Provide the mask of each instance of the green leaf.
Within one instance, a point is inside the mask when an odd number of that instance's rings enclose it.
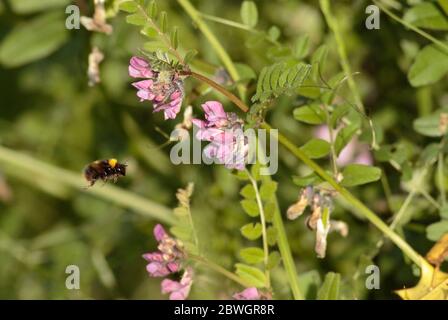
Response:
[[[294,118],[299,121],[309,124],[314,124],[312,125],[320,124],[324,123],[326,120],[326,116],[325,111],[321,109],[318,105],[306,105],[301,107],[294,109],[293,114]]]
[[[240,12],[243,23],[248,26],[252,28],[255,27],[258,21],[258,13],[256,5],[253,1],[243,1]]]
[[[348,103],[344,103],[335,107],[335,108],[331,115],[330,120],[330,125],[334,128],[336,128],[337,127],[339,122],[350,110],[352,106]]]
[[[189,225],[177,225],[175,226],[170,228],[170,232],[177,238],[183,241],[187,240],[191,240],[192,236],[192,231]]]
[[[242,278],[244,280],[250,285],[255,287],[260,288],[264,287],[266,283],[266,279],[265,275],[260,269],[250,266],[243,264],[239,263],[235,265],[236,267],[236,274]]]
[[[443,219],[448,219],[448,205],[443,206],[440,210],[440,217]]]
[[[167,13],[164,11],[162,11],[160,17],[160,29],[162,33],[166,33],[167,31]]]
[[[298,279],[299,286],[301,291],[306,299],[316,299],[318,288],[319,288],[321,284],[321,280],[319,272],[315,270],[310,270],[310,271],[302,273],[299,274]]]
[[[271,26],[268,31],[268,35],[269,37],[272,41],[276,41],[280,36],[281,34],[280,29],[276,26]]]
[[[448,1],[446,0],[438,0],[438,3],[443,10],[446,15],[448,15]]]
[[[297,63],[289,62],[291,63],[281,62],[263,68],[258,78],[256,94],[252,98],[253,102],[259,101],[262,102],[279,96],[283,94],[291,94],[302,85],[304,81],[309,75],[311,69],[310,65],[301,62]]]
[[[321,158],[327,156],[330,151],[331,147],[330,143],[326,141],[321,139],[313,138],[300,148],[306,155],[312,159],[316,159]]]
[[[331,272],[330,272],[326,274],[323,285],[321,287],[318,292],[317,297],[318,300],[338,300],[339,298],[340,284],[340,274]]]
[[[269,270],[271,270],[278,266],[281,260],[281,257],[278,251],[274,251],[269,254],[267,268]]]
[[[440,116],[441,112],[440,111],[429,115],[418,118],[414,120],[413,125],[414,130],[421,134],[425,136],[434,137],[441,137],[442,133],[440,129]]]
[[[245,80],[254,79],[256,78],[256,74],[255,72],[249,65],[241,63],[235,63],[235,66],[237,70],[240,77],[240,80]]]
[[[305,58],[308,54],[309,50],[309,39],[308,35],[306,35],[298,38],[295,44],[294,53],[294,54],[297,59],[301,59]]]
[[[240,193],[244,198],[249,199],[255,199],[256,197],[255,189],[254,188],[252,184],[248,184],[242,188],[240,192]]]
[[[240,202],[243,209],[249,216],[254,217],[258,216],[259,215],[259,211],[257,203],[253,200],[245,199]]]
[[[305,187],[310,185],[314,185],[318,183],[322,182],[322,180],[318,175],[313,172],[313,173],[310,174],[305,176],[300,177],[298,176],[294,176],[292,177],[293,181],[294,184],[300,187]]]
[[[148,6],[148,9],[147,9],[149,17],[152,19],[155,19],[157,15],[157,5],[155,1],[151,1]]]
[[[381,176],[381,169],[377,167],[370,166],[359,164],[349,164],[344,168],[342,172],[343,178],[341,185],[348,187],[365,184],[375,181],[379,180]]]
[[[324,69],[326,60],[328,53],[328,49],[326,45],[321,45],[313,54],[311,59],[311,63],[312,67],[311,76],[314,81],[316,81],[320,80],[319,73],[322,74]]]
[[[335,150],[337,155],[341,154],[340,153],[344,148],[352,139],[355,135],[359,129],[359,125],[357,123],[353,123],[346,126],[338,132],[338,133],[335,140]]]
[[[126,18],[126,22],[130,24],[139,26],[143,26],[146,24],[146,20],[144,16],[140,13],[133,13],[135,14],[128,15]]]
[[[275,227],[271,226],[267,228],[266,233],[267,241],[270,246],[274,246],[277,242],[277,230]]]
[[[269,201],[265,203],[264,208],[265,218],[267,222],[272,222],[274,214],[277,208],[276,203],[273,201]]]
[[[436,241],[440,239],[445,233],[448,233],[448,220],[441,220],[441,221],[434,223],[430,225],[426,228],[426,235],[429,240]]]
[[[265,201],[270,199],[273,198],[277,189],[277,182],[270,180],[266,180],[268,181],[263,181],[263,182],[260,188],[260,195],[261,199]]]
[[[243,236],[249,240],[256,240],[261,237],[262,233],[262,225],[259,223],[249,223],[245,225],[240,229],[240,230]]]
[[[260,170],[261,166],[260,163],[255,163],[251,168],[251,175],[254,180],[259,181],[260,179]]]
[[[174,49],[177,49],[178,45],[178,29],[176,26],[171,33],[170,38],[171,44]]]
[[[187,64],[191,62],[197,54],[198,53],[197,50],[193,50],[195,49],[191,50],[190,50],[185,54],[184,59],[185,64]]]
[[[12,11],[18,14],[29,14],[37,12],[42,11],[50,10],[56,8],[64,8],[70,4],[71,0],[38,0],[40,1],[32,0],[12,0],[14,1],[9,1]]]
[[[25,24],[21,24],[14,28],[5,36],[0,44],[0,63],[7,67],[17,67],[46,57],[58,49],[67,40],[68,36],[67,30],[64,26],[64,16],[58,12],[51,12],[53,13],[43,14],[29,21]]]
[[[255,247],[250,247],[248,248],[241,249],[239,253],[244,262],[250,264],[257,264],[264,261],[264,252],[261,248]]]
[[[132,0],[130,1],[121,2],[119,5],[119,9],[122,11],[124,11],[130,13],[134,13],[138,10],[138,6],[136,2]]]
[[[158,33],[156,29],[150,26],[146,26],[142,29],[142,33],[146,36],[150,38],[156,38],[158,35]]]
[[[414,6],[405,12],[403,19],[413,25],[418,27],[435,30],[448,30],[448,20],[438,8],[435,4],[427,2],[423,2]]]
[[[232,174],[234,176],[239,180],[244,181],[245,181],[249,180],[249,176],[247,172],[246,171],[246,170],[242,171],[237,171]]]
[[[448,55],[442,51],[435,45],[429,45],[420,50],[416,57],[414,62],[410,68],[408,74],[408,78],[412,86],[417,87],[432,84],[438,81],[447,74],[448,70]]]

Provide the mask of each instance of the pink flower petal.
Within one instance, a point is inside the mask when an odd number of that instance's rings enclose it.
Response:
[[[135,56],[130,59],[129,71],[129,75],[132,77],[137,78],[150,78],[154,75],[153,74],[147,61],[141,58]]]
[[[239,300],[260,300],[261,297],[258,291],[255,287],[251,287],[249,288],[248,288],[239,293],[234,294],[233,297],[234,299]]]
[[[169,274],[170,274],[170,272],[163,263],[156,262],[152,262],[147,265],[146,269],[150,276],[155,277],[163,277]]]
[[[146,260],[150,262],[163,262],[163,254],[160,252],[155,252],[151,253],[146,253],[141,256]]]
[[[136,82],[132,83],[132,85],[136,88],[140,90],[146,90],[153,86],[153,80],[147,79],[148,80],[143,80]]]
[[[154,234],[155,239],[159,242],[163,239],[168,236],[165,230],[161,224],[157,224],[154,228],[153,232]]]
[[[221,103],[217,101],[208,101],[204,104],[202,104],[202,108],[204,109],[205,115],[206,120],[210,122],[212,125],[223,120],[227,120],[227,115],[225,112]]]
[[[161,283],[161,290],[163,294],[169,293],[175,291],[176,291],[182,288],[182,286],[179,282],[168,279],[164,279]]]

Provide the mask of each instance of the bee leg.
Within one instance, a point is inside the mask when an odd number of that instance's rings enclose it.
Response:
[[[90,184],[86,186],[83,186],[82,189],[86,190],[90,188],[95,184],[96,180],[92,180],[91,182],[90,180]]]

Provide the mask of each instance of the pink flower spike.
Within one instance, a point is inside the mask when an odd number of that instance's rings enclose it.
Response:
[[[183,81],[180,76],[178,71],[174,70],[159,70],[151,68],[151,64],[143,58],[135,57],[130,58],[129,71],[129,75],[134,78],[143,78],[145,79],[131,84],[138,89],[137,95],[140,99],[141,102],[147,100],[153,103],[154,112],[163,111],[165,120],[170,119],[174,119],[180,111],[182,104],[184,94],[183,87]]]
[[[260,300],[261,298],[261,296],[256,287],[251,287],[249,288],[248,288],[239,293],[234,294],[233,297],[236,300]]]

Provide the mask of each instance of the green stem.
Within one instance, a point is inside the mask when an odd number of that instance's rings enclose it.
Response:
[[[305,298],[301,292],[298,281],[298,274],[289,243],[287,237],[285,228],[283,222],[282,216],[276,195],[273,199],[275,207],[273,218],[273,224],[277,232],[277,243],[280,253],[284,267],[288,277],[289,283],[293,296],[295,300],[302,300]],[[259,159],[264,163],[267,163],[265,151],[259,147],[263,151],[259,153],[263,159]],[[268,182],[272,181],[271,175],[267,175],[262,177]]]
[[[188,257],[194,260],[203,264],[211,269],[236,282],[242,286],[245,287],[250,287],[251,285],[246,282],[237,275],[227,270],[221,266],[201,256],[189,254]]]
[[[386,175],[382,174],[384,175],[381,175],[381,181],[386,199],[389,211],[392,213],[393,213],[393,211],[392,194],[389,182]],[[380,169],[383,171],[384,173],[384,169]]]
[[[373,3],[376,5],[390,17],[401,24],[408,28],[432,42],[445,52],[447,55],[448,53],[448,46],[443,42],[437,39],[426,32],[405,21],[396,15],[386,7],[378,1],[377,0],[373,0]]]
[[[438,173],[439,187],[442,205],[443,206],[445,206],[446,205],[445,182],[443,166],[444,161],[443,152],[440,152],[438,156],[437,173]]]
[[[244,24],[240,23],[230,20],[215,16],[203,13],[198,11],[198,14],[203,18],[207,20],[223,24],[232,27],[244,30],[249,32],[256,33],[257,33],[257,31],[250,27]]]
[[[246,171],[254,189],[257,203],[259,210],[260,216],[260,220],[262,227],[262,238],[263,242],[264,260],[264,264],[266,279],[266,286],[269,290],[271,288],[270,279],[270,273],[268,268],[269,256],[269,248],[267,240],[266,222],[264,210],[257,184],[256,180],[252,176],[247,168]]]
[[[390,225],[391,230],[395,230],[396,226],[400,223],[402,218],[408,207],[417,193],[417,191],[413,189],[408,195],[397,213],[393,219],[393,220]]]
[[[255,34],[262,34],[264,35],[264,39],[270,42],[275,45],[279,46],[279,42],[270,38],[263,32],[252,28],[244,24],[236,22],[237,21],[230,20],[215,16],[199,12],[200,16],[205,19],[211,21],[225,25],[235,28],[239,29]]]
[[[337,178],[338,173],[337,158],[337,154],[335,149],[333,128],[330,122],[330,114],[328,110],[327,105],[324,105],[325,113],[326,113],[327,125],[329,131],[331,158],[331,160],[333,168],[333,176]]]
[[[329,27],[332,31],[335,37],[336,42],[341,65],[347,78],[348,84],[351,91],[354,97],[356,104],[364,114],[365,108],[362,101],[361,96],[358,89],[353,77],[347,54],[346,49],[341,30],[340,30],[338,21],[332,14],[329,0],[320,0],[320,6]]]
[[[22,153],[0,146],[0,162],[5,165],[3,169],[7,174],[16,176],[22,179],[24,176],[35,177],[37,179],[27,179],[26,181],[39,187],[39,180],[43,180],[48,182],[62,185],[62,187],[68,186],[80,192],[84,192],[115,203],[120,206],[134,210],[139,213],[148,217],[159,220],[168,224],[174,224],[175,220],[170,209],[135,194],[112,185],[96,186],[89,188],[85,188],[86,182],[79,173],[74,173],[67,170],[61,169],[52,165],[36,159]]]
[[[419,191],[428,201],[429,202],[435,207],[440,210],[441,207],[439,203],[425,190],[421,190]]]
[[[286,137],[279,133],[278,138],[279,142],[283,145],[293,154],[310,168],[314,170],[319,176],[325,180],[342,196],[362,215],[366,218],[397,245],[414,263],[421,267],[425,260],[404,240],[397,234],[374,213],[355,197],[346,189],[338,184],[327,172],[305,154],[301,149],[296,146]],[[269,131],[272,128],[266,123],[261,126]]]
[[[190,2],[189,0],[177,0],[184,9],[207,39],[228,71],[233,80],[236,82],[240,80],[240,76],[232,60],[226,51],[217,38],[203,20],[200,14],[196,9]],[[245,101],[245,93],[246,89],[243,85],[239,84],[237,87],[240,97]]]
[[[237,97],[226,89],[214,81],[198,73],[191,71],[188,72],[184,74],[189,75],[207,84],[218,91],[224,95],[237,106],[243,111],[246,112],[248,111],[248,107]]]

